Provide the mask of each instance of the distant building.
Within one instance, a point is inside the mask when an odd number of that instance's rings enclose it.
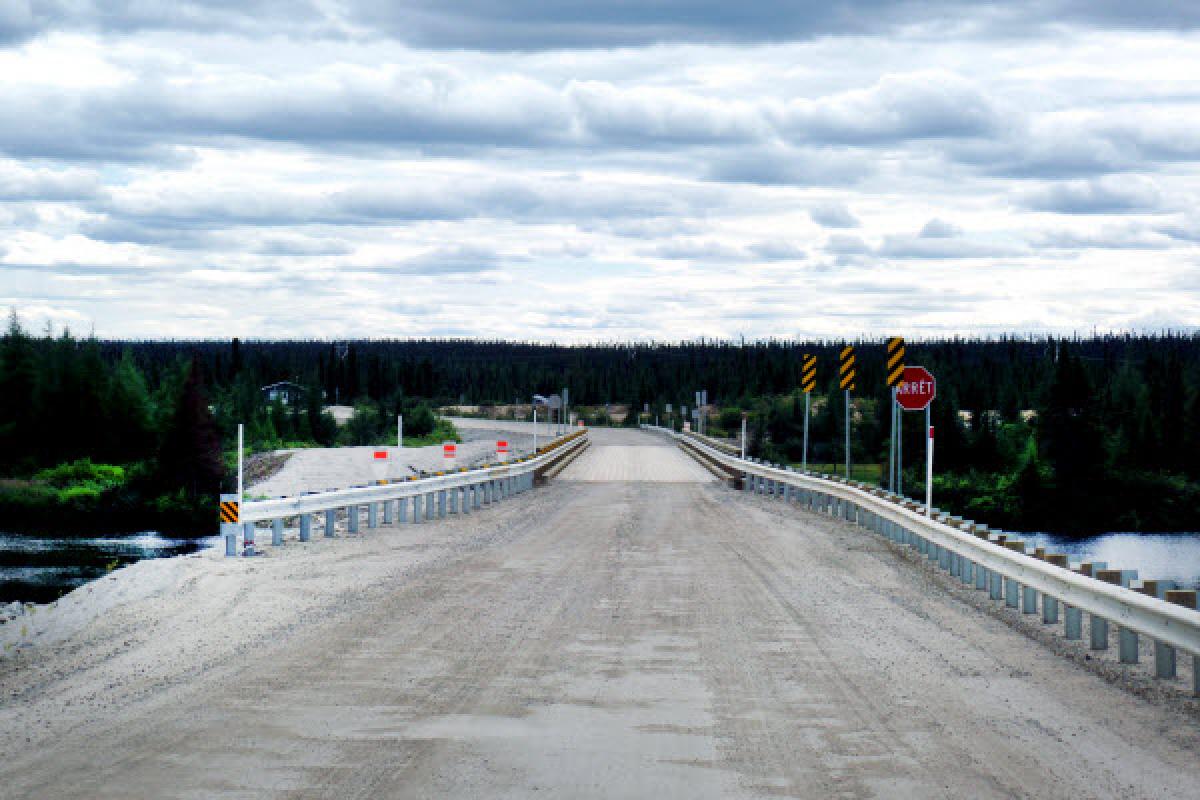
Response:
[[[288,381],[280,381],[260,388],[267,402],[273,403],[278,400],[285,405],[292,405],[303,401],[305,389],[298,384]]]

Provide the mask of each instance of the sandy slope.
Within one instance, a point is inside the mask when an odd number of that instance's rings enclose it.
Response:
[[[93,588],[93,598],[114,597],[131,584],[146,584],[87,626],[66,629],[0,664],[0,796],[11,797],[781,797],[1190,797],[1200,776],[1196,719],[1127,692],[1020,634],[998,614],[979,613],[965,590],[860,529],[732,491],[718,483],[560,482],[481,513],[432,524],[375,530],[358,539],[292,544],[264,559],[227,561],[209,556],[138,565]],[[602,431],[585,459],[608,459]],[[613,434],[624,458],[647,457]],[[684,458],[666,448],[654,458]]]

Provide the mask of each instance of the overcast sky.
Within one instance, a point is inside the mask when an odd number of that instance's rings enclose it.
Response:
[[[36,330],[50,322],[104,337],[494,337],[563,341],[973,333],[1193,329],[1200,321],[1200,4],[1159,0],[755,2],[456,0],[0,0],[0,298]]]

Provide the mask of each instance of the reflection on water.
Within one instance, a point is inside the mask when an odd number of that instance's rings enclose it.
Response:
[[[128,536],[84,539],[27,537],[0,533],[0,603],[15,601],[40,603],[49,602],[82,584],[104,575],[111,570],[143,559],[167,557],[195,552],[215,544],[216,539],[169,539],[152,532]]]
[[[1200,533],[1157,534],[1135,533],[1110,533],[1081,540],[1064,539],[1047,534],[1023,534],[1022,538],[1053,551],[1068,554],[1073,561],[1106,561],[1110,568],[1138,570],[1139,578],[1175,580],[1185,588],[1200,587]]]

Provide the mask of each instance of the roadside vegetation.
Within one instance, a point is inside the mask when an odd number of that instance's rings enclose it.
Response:
[[[433,408],[457,405],[514,414],[532,395],[570,386],[572,406],[591,425],[635,425],[642,420],[680,425],[680,411],[702,387],[719,404],[707,409],[710,433],[734,437],[748,414],[750,454],[797,465],[802,459],[804,396],[798,390],[801,354],[818,357],[818,387],[811,398],[809,463],[836,473],[844,460],[844,401],[835,384],[836,341],[809,342],[557,345],[449,340],[325,342],[115,341],[76,338],[66,331],[29,335],[13,313],[0,344],[0,513],[5,529],[212,531],[214,495],[231,484],[238,421],[246,423],[246,453],[297,447],[392,444],[397,414],[403,414],[406,445],[421,446],[459,438]],[[1078,534],[1115,530],[1200,531],[1200,527],[1200,334],[1059,339],[1039,337],[909,342],[907,362],[928,367],[939,380],[932,421],[937,433],[935,499],[941,508],[1012,529]],[[889,394],[883,383],[883,341],[858,341],[858,391],[852,396],[851,459],[859,479],[880,481],[886,476]],[[923,493],[924,414],[904,415],[905,491]],[[271,399],[267,387],[285,381],[290,395]],[[348,408],[340,426],[329,408]]]

